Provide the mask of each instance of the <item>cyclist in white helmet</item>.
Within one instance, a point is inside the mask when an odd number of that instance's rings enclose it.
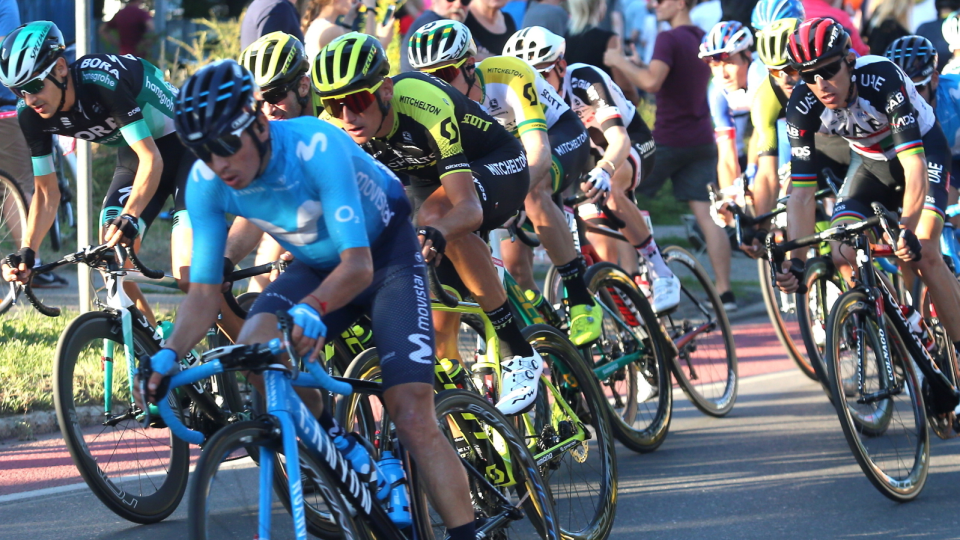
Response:
[[[945,18],[942,24],[942,34],[948,45],[953,56],[940,72],[943,74],[960,74],[960,11],[954,11]]]

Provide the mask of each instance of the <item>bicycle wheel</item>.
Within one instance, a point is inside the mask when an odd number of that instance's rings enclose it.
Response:
[[[831,312],[827,329],[827,352],[828,378],[839,418],[846,440],[863,472],[874,486],[883,494],[894,501],[903,502],[914,499],[922,490],[928,474],[930,445],[921,387],[913,363],[901,337],[885,315],[883,321],[886,332],[886,344],[880,334],[880,321],[876,318],[875,305],[860,289],[842,294]],[[884,358],[883,347],[889,345],[890,358]]]
[[[805,354],[805,344],[799,320],[805,304],[798,305],[799,299],[798,295],[782,293],[771,280],[769,261],[762,259],[757,259],[760,286],[765,306],[772,325],[779,340],[789,356],[796,364],[802,373],[812,380],[817,380],[817,374],[809,356]]]
[[[841,280],[832,269],[832,265],[827,264],[818,259],[812,259],[807,262],[806,279],[808,292],[797,297],[800,330],[810,363],[815,373],[815,377],[820,383],[826,394],[832,401],[826,359],[826,339],[828,318],[833,306],[845,288]]]
[[[505,508],[502,498],[523,510],[519,520],[508,520],[503,527],[489,532],[486,537],[501,539],[561,539],[558,517],[551,501],[549,488],[541,476],[536,462],[526,446],[524,440],[511,425],[511,421],[480,395],[461,390],[443,391],[434,398],[440,430],[457,450],[463,463],[473,469],[473,474],[468,473],[472,500],[477,518],[487,520],[503,512]],[[411,481],[411,498],[420,538],[440,540],[446,537],[447,531],[438,514],[431,505],[422,481]],[[418,467],[412,462],[411,478],[419,480]]]
[[[608,406],[594,375],[586,366],[575,346],[561,333],[551,326],[539,324],[522,328],[523,335],[544,360],[545,368],[537,398],[531,411],[517,417],[519,431],[528,439],[543,476],[549,484],[561,529],[566,539],[600,539],[608,536],[615,517],[617,485],[616,460],[612,427],[606,412]]]
[[[268,450],[281,457],[281,440],[273,434],[274,424],[261,420],[253,420],[230,425],[216,433],[206,445],[197,465],[195,479],[191,487],[189,515],[190,532],[192,540],[256,537],[260,527],[259,502],[261,490],[258,465],[247,455]],[[337,489],[328,470],[301,447],[300,457],[303,500],[308,531],[312,532],[310,507],[325,508],[333,518],[341,538],[361,538],[345,502]],[[289,510],[289,488],[274,481],[267,489],[275,491],[277,496],[272,499],[269,539],[295,539],[294,523]]]
[[[5,172],[0,169],[0,252],[1,256],[15,252],[20,248],[22,237],[26,230],[28,209],[24,196],[18,184]],[[14,294],[8,286],[3,286],[2,291],[2,299],[0,299],[0,315],[7,312],[12,305],[15,298]]]
[[[600,382],[609,411],[615,436],[625,447],[638,452],[651,452],[661,445],[667,434],[672,415],[672,395],[666,348],[662,328],[647,300],[624,271],[612,263],[604,262],[588,267],[585,278],[588,288],[601,305],[603,318],[603,332],[600,339],[581,351],[596,375],[607,364],[616,362],[625,356],[634,355],[637,359],[612,372]]]
[[[556,307],[562,303],[565,292],[561,277],[555,266],[550,265],[547,270],[544,280],[543,295],[547,302]]]
[[[142,427],[138,421],[140,410],[133,404],[129,394],[127,363],[137,359],[125,357],[119,320],[105,312],[91,312],[82,315],[70,323],[61,335],[57,349],[54,384],[54,395],[58,422],[67,447],[82,477],[97,497],[111,510],[126,520],[143,524],[161,521],[175,510],[186,488],[189,463],[188,444],[178,439],[165,427]],[[135,322],[133,333],[136,358],[144,358],[158,351],[158,345]],[[106,347],[113,345],[113,371],[105,371],[101,362]],[[181,411],[179,392],[172,392],[167,396],[174,411]],[[112,377],[111,406],[107,407],[104,388]]]
[[[738,380],[738,368],[734,341],[731,327],[718,295],[706,271],[690,253],[676,246],[670,246],[662,250],[662,256],[681,283],[680,303],[676,309],[660,318],[667,332],[667,337],[675,343],[680,354],[673,356],[672,369],[680,386],[691,401],[702,413],[718,417],[724,416],[731,411],[737,398]]]

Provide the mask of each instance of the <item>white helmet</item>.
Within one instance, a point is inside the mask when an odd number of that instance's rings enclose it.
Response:
[[[7,35],[0,45],[0,83],[9,87],[19,86],[36,77],[42,72],[49,69],[64,52],[64,40],[60,31],[54,23],[47,21],[36,21],[18,27]]]
[[[441,20],[426,24],[411,35],[408,45],[408,59],[412,68],[419,70],[448,62],[457,61],[477,54],[477,48],[470,31],[462,22],[447,20]]]
[[[514,56],[524,60],[534,66],[545,63],[552,63],[562,58],[565,52],[565,39],[540,26],[533,26],[518,31],[509,38],[503,50],[503,55]]]
[[[951,51],[960,50],[960,11],[955,11],[946,17],[942,24],[942,33],[943,37],[948,44]]]
[[[709,33],[704,36],[697,55],[701,58],[705,58],[723,54],[729,55],[748,50],[753,44],[753,37],[750,31],[738,21],[723,21],[716,24]]]

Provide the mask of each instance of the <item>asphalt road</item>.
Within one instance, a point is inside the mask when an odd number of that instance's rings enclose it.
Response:
[[[611,539],[656,539],[885,538],[909,536],[915,538],[960,538],[956,501],[960,498],[960,460],[955,442],[934,441],[931,474],[923,494],[913,503],[898,505],[881,496],[863,476],[848,449],[833,411],[819,387],[794,369],[742,379],[738,402],[729,417],[718,419],[703,416],[678,394],[673,422],[666,442],[653,454],[637,455],[618,446],[619,472],[618,512]],[[109,511],[82,485],[0,495],[0,539],[129,539],[186,538],[186,500],[165,523],[142,527],[121,520]],[[9,460],[0,470],[0,477],[17,473]]]

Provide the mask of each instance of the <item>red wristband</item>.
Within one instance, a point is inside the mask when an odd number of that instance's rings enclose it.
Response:
[[[315,295],[311,293],[308,296],[316,301],[319,307],[319,312],[321,316],[325,315],[327,311],[327,303],[321,300]]]

